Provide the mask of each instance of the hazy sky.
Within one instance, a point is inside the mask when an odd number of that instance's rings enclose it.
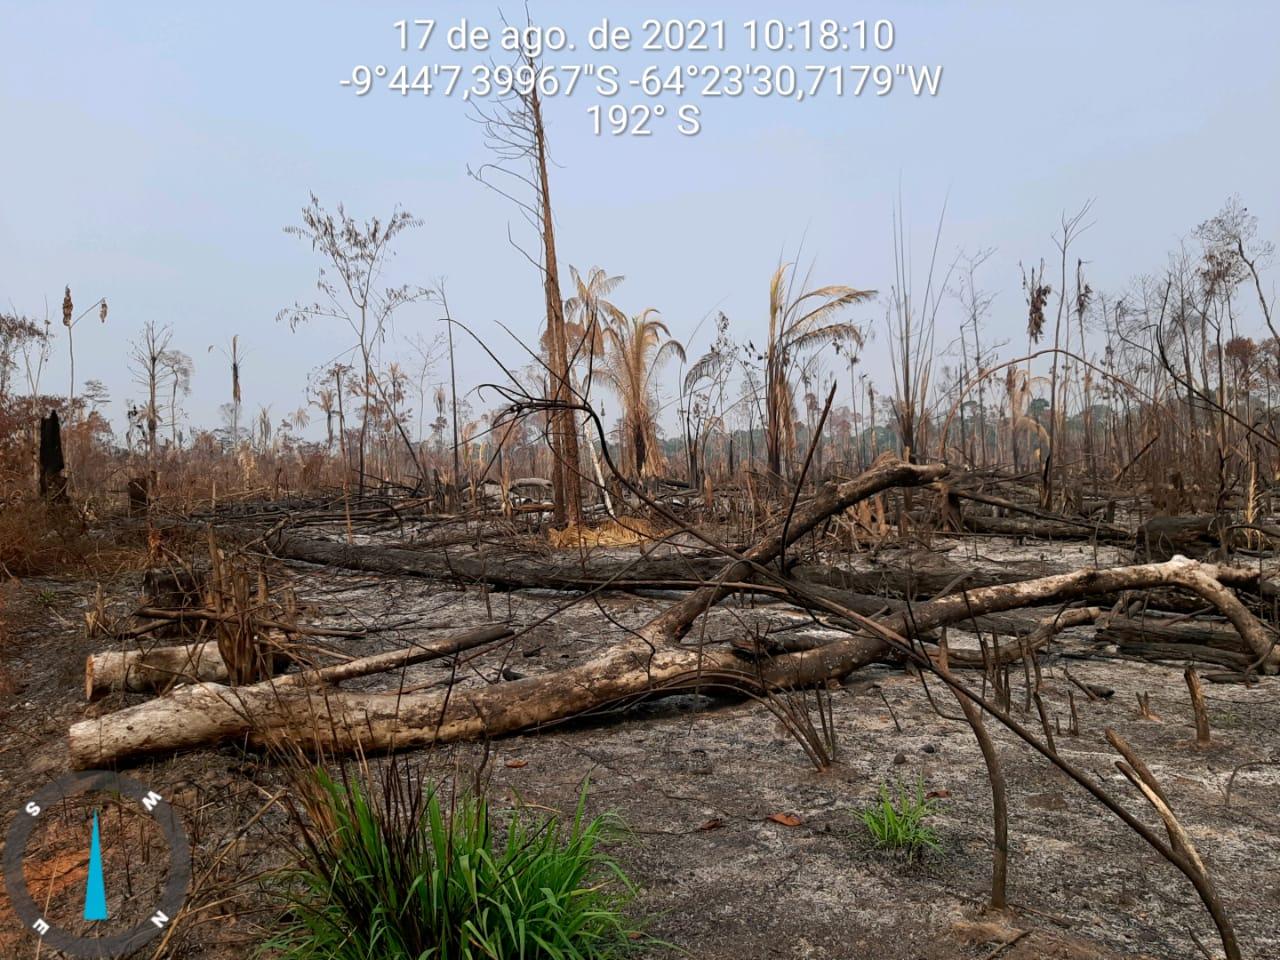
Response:
[[[703,132],[683,138],[665,121],[652,138],[593,136],[586,90],[546,103],[561,265],[600,265],[627,278],[614,299],[630,311],[655,306],[682,340],[708,311],[725,310],[739,339],[762,336],[770,272],[781,257],[801,253],[817,281],[887,289],[893,281],[891,217],[900,187],[919,282],[944,198],[948,201],[940,254],[997,247],[978,280],[997,295],[988,337],[1020,337],[1025,317],[1018,264],[1054,256],[1051,235],[1063,214],[1093,199],[1092,227],[1077,246],[1096,289],[1117,293],[1133,274],[1160,267],[1167,251],[1234,192],[1259,216],[1264,236],[1279,237],[1280,75],[1280,6],[1273,2],[979,3],[553,3],[532,1],[534,20],[562,25],[579,42],[602,17],[635,27],[647,16],[725,18],[730,53],[565,52],[547,62],[611,64],[633,77],[648,63],[906,63],[944,66],[939,95],[823,96],[802,103],[753,97],[701,101]],[[506,238],[520,223],[513,207],[466,175],[488,155],[462,101],[378,91],[360,99],[338,83],[356,65],[480,61],[441,49],[444,28],[461,17],[498,27],[498,5],[468,2],[47,3],[0,0],[0,302],[29,315],[58,314],[63,285],[71,284],[78,304],[109,297],[110,319],[77,327],[77,380],[102,379],[111,389],[116,420],[133,389],[122,358],[146,319],[173,325],[175,345],[195,358],[191,419],[211,425],[229,389],[221,348],[237,333],[246,348],[245,405],[270,405],[276,419],[299,406],[309,373],[349,345],[345,330],[321,323],[294,333],[273,319],[281,307],[313,296],[317,262],[308,247],[284,233],[312,192],[363,217],[404,206],[426,223],[404,238],[389,279],[426,284],[447,276],[452,311],[511,362],[522,362],[498,320],[534,343],[542,313],[538,276]],[[752,53],[745,48],[744,19],[892,17],[897,39],[890,53]],[[403,17],[434,17],[441,23],[428,55],[400,52],[393,22]],[[438,307],[408,308],[396,321],[400,338],[439,333]],[[497,376],[479,349],[461,350],[460,376],[468,385]],[[59,340],[43,388],[66,391],[65,344]],[[954,338],[959,310],[949,303],[940,316],[939,342]],[[881,327],[884,298],[856,315]],[[867,354],[875,373],[885,337]],[[707,323],[689,349],[706,348]]]

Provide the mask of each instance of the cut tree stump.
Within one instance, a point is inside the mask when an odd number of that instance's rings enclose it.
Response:
[[[208,572],[206,568],[198,571],[175,567],[151,567],[143,573],[142,605],[146,607],[173,610],[187,610],[202,607],[205,601],[205,592]],[[181,620],[175,619],[171,622],[157,625],[150,631],[150,635],[157,638],[177,638],[187,633]]]
[[[158,692],[177,684],[207,681],[226,683],[230,675],[215,640],[205,642],[123,651],[109,651],[88,655],[85,667],[85,693],[87,701],[92,702],[114,692]],[[272,650],[274,669],[284,669],[293,659],[281,650]]]
[[[148,650],[110,651],[88,655],[85,665],[85,697],[90,703],[113,692],[152,692],[163,689],[175,683],[205,681],[225,682],[228,677],[227,668],[219,652],[216,640],[197,644],[155,647]]]

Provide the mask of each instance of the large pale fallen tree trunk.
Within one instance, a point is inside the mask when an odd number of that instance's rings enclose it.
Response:
[[[915,602],[894,598],[848,592],[838,588],[792,576],[789,582],[802,584],[804,593],[800,595],[785,586],[747,582],[733,585],[738,590],[785,598],[790,604],[813,607],[815,603],[805,598],[812,597],[836,602],[843,608],[867,617],[876,617],[910,610]],[[972,624],[965,623],[982,633],[1010,637],[1028,636],[1041,628],[1044,617],[1043,611],[1021,611],[1013,613],[1002,613],[981,615],[974,618]],[[737,648],[745,652],[753,648],[753,639],[743,636],[734,642]],[[946,593],[957,592],[960,588],[954,581]]]
[[[991,613],[1073,600],[1085,597],[1172,586],[1196,594],[1228,619],[1254,657],[1259,672],[1270,674],[1280,673],[1280,653],[1273,635],[1221,581],[1227,579],[1247,580],[1239,571],[1178,557],[1167,562],[1105,569],[1088,569],[1011,584],[998,585],[941,597],[876,621],[882,627],[901,636],[918,636],[921,632]],[[889,652],[887,643],[854,638],[782,658],[794,664],[797,676],[811,680],[841,675]],[[837,601],[809,593],[803,584],[792,584],[795,592],[836,616],[851,615],[856,622],[857,612],[842,608]]]
[[[579,666],[552,674],[467,691],[455,689],[418,695],[352,693],[302,686],[282,691],[278,681],[240,689],[205,683],[179,689],[156,701],[72,726],[70,738],[71,762],[78,767],[106,764],[151,752],[170,751],[236,737],[258,745],[286,741],[318,751],[387,750],[501,735],[545,725],[661,691],[682,687],[723,687],[752,692],[809,684],[844,674],[891,653],[892,647],[879,633],[860,634],[818,649],[781,656],[764,663],[745,663],[731,651],[683,647],[679,642],[697,618],[732,589],[727,584],[746,577],[783,552],[783,526],[789,541],[803,535],[832,513],[890,485],[926,482],[942,474],[941,468],[889,464],[823,492],[742,559],[726,565],[721,583],[697,590],[636,631],[634,638]],[[1163,585],[1190,589],[1219,608],[1274,673],[1276,662],[1267,631],[1232,594],[1212,578],[1213,569],[1185,559],[1167,563],[1064,574],[1021,583],[990,587],[925,603],[879,619],[880,628],[900,637],[986,614],[1069,600],[1088,593],[1125,591]],[[792,585],[798,596],[855,625],[862,619],[832,599],[807,594],[803,585]]]

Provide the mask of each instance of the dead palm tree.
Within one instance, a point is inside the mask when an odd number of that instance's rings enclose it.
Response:
[[[328,387],[318,387],[310,403],[318,408],[325,416],[326,432],[326,450],[332,450],[334,438],[334,418],[336,410],[336,398],[335,391]]]
[[[650,308],[631,318],[614,317],[604,330],[606,348],[600,372],[617,396],[622,407],[622,462],[624,471],[635,480],[642,480],[655,474],[664,462],[658,445],[653,377],[671,355],[684,360],[684,350],[681,344],[672,338],[666,324],[656,318],[657,311]]]
[[[564,304],[566,319],[565,331],[571,367],[586,361],[588,374],[582,384],[585,399],[590,389],[594,362],[605,350],[604,330],[609,324],[625,320],[624,313],[607,298],[625,278],[621,276],[610,276],[599,266],[590,268],[585,278],[571,265],[570,272],[575,292]]]
[[[1006,374],[1005,390],[1009,413],[1007,428],[1010,453],[1015,471],[1021,471],[1024,466],[1019,456],[1020,450],[1018,440],[1020,436],[1025,438],[1021,449],[1025,450],[1029,458],[1033,456],[1039,461],[1043,447],[1048,445],[1050,437],[1043,426],[1032,413],[1033,388],[1050,384],[1045,377],[1033,377],[1024,369],[1011,365]]]
[[[791,371],[799,355],[825,344],[862,343],[862,332],[854,323],[832,320],[841,310],[874,297],[875,291],[857,289],[842,285],[828,285],[797,293],[792,288],[794,264],[784,263],[777,268],[770,282],[769,335],[765,359],[766,421],[766,451],[768,468],[774,476],[781,478],[783,455],[790,455],[795,449],[795,406]]]
[[[625,314],[606,298],[624,280],[622,276],[609,276],[601,267],[591,267],[585,279],[574,266],[570,266],[571,277],[576,293],[564,303],[565,335],[569,352],[569,376],[572,389],[584,402],[589,402],[596,362],[606,349],[604,329],[609,323],[625,322]],[[613,515],[613,506],[602,475],[599,457],[584,418],[575,417],[576,424],[587,447],[598,487],[608,514]],[[585,362],[586,377],[579,377],[578,369]],[[544,351],[548,347],[544,339]]]

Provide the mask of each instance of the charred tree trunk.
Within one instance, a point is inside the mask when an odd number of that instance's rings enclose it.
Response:
[[[130,478],[127,482],[127,502],[128,516],[132,518],[144,518],[148,515],[150,502],[149,479],[145,476]]]
[[[47,417],[42,417],[40,422],[39,469],[39,491],[42,499],[51,504],[69,502],[68,482],[65,473],[65,464],[62,445],[60,422],[56,410],[51,410]]]
[[[570,360],[559,280],[553,216],[549,188],[546,136],[539,95],[535,84],[527,99],[531,123],[543,250],[544,292],[552,377],[552,399],[558,404],[567,405],[572,402],[569,373]],[[555,521],[560,524],[580,522],[582,513],[579,453],[575,412],[569,409],[555,409],[552,414],[553,476],[557,481],[555,492]]]
[[[1155,561],[1167,559],[1177,554],[1183,554],[1200,557],[1216,551],[1221,553],[1227,545],[1229,520],[1216,515],[1186,517],[1156,516],[1146,521],[1138,531],[1138,554],[1140,559]]]

